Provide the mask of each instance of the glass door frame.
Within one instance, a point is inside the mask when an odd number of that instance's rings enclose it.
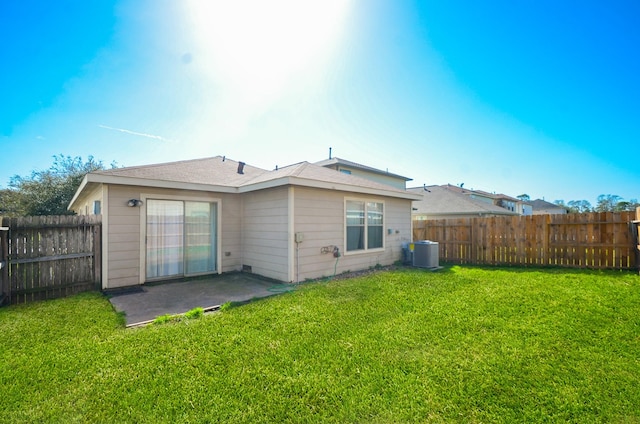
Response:
[[[222,269],[221,240],[221,212],[222,204],[221,199],[210,197],[184,196],[149,194],[143,194],[139,195],[142,202],[140,209],[140,283],[176,279],[200,275],[215,274],[220,274]],[[182,274],[155,278],[147,278],[147,205],[149,200],[154,200],[179,201],[183,202],[183,216],[185,202],[199,202],[212,204],[214,207],[209,210],[216,214],[213,218],[213,226],[214,232],[211,247],[214,251],[213,256],[215,270],[200,273],[186,274],[186,270],[183,266]],[[185,247],[185,242],[183,239],[183,250]],[[186,262],[183,254],[183,264]]]

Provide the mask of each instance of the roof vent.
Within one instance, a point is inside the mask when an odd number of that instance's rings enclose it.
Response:
[[[243,162],[239,162],[238,165],[237,173],[240,174],[244,174],[243,170],[245,165],[245,163]]]

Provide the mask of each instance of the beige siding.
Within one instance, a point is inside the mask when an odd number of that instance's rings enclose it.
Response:
[[[104,204],[103,199],[103,190],[102,184],[100,184],[84,196],[76,201],[73,206],[73,210],[76,214],[81,215],[90,215],[94,213],[93,206],[95,201],[100,201],[102,206]]]
[[[411,242],[411,201],[407,200],[361,196],[355,194],[297,187],[295,191],[295,218],[294,231],[303,233],[304,237],[303,242],[298,245],[296,254],[297,262],[295,268],[298,281],[334,275],[334,268],[336,273],[366,269],[378,265],[389,265],[401,259],[402,251],[402,242]],[[345,198],[356,198],[384,203],[385,213],[385,249],[381,251],[364,252],[345,254],[344,241],[345,226],[344,207]],[[323,247],[338,246],[342,256],[336,260],[331,253],[321,253]],[[391,228],[391,234],[387,233]]]
[[[241,200],[238,195],[227,194],[223,194],[219,196],[222,200],[222,204],[221,211],[219,210],[221,224],[218,230],[221,238],[221,271],[225,272],[240,271],[242,267],[243,254],[242,249],[242,231]]]
[[[109,185],[107,198],[103,203],[108,232],[103,239],[106,244],[105,267],[106,272],[105,289],[142,284],[144,280],[144,239],[145,207],[129,207],[126,202],[133,198],[147,200],[148,198],[186,200],[218,201],[220,252],[218,268],[221,272],[239,271],[245,266],[250,266],[253,273],[283,281],[300,281],[334,275],[334,266],[337,273],[366,269],[378,265],[389,265],[402,258],[402,242],[411,242],[411,200],[364,196],[344,192],[298,187],[282,187],[243,194],[227,194],[128,186]],[[383,202],[385,209],[385,246],[383,250],[345,254],[344,247],[345,222],[344,207],[346,198]],[[337,261],[331,253],[321,253],[322,247],[337,246],[342,255]],[[297,245],[294,241],[293,233],[302,233],[303,241]]]
[[[351,172],[349,174],[356,176],[380,183],[389,185],[402,190],[406,190],[406,182],[404,179],[395,177],[390,175],[385,175],[372,172],[369,172],[365,170],[353,168],[340,165],[337,169],[340,173],[343,169]]]
[[[251,267],[252,272],[266,277],[284,281],[289,281],[288,270],[288,191],[285,187],[243,194],[243,265]]]
[[[128,199],[140,198],[140,189],[135,187],[109,186],[106,214],[107,218],[108,232],[106,239],[107,261],[107,277],[106,288],[114,288],[139,284],[140,280],[139,270],[140,252],[140,214],[143,209],[139,207],[127,207]]]
[[[221,257],[218,267],[222,272],[239,270],[242,262],[241,247],[241,224],[239,199],[235,196],[224,194],[162,189],[152,189],[143,187],[110,185],[108,192],[108,233],[106,238],[107,258],[107,280],[104,288],[115,288],[140,284],[144,282],[144,221],[145,207],[128,207],[127,203],[129,199],[153,198],[162,199],[189,199],[207,201],[220,200],[221,204],[217,212],[221,217],[221,224],[218,229],[221,245]]]

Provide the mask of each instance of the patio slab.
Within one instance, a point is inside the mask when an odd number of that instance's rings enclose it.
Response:
[[[216,309],[223,304],[229,302],[242,302],[265,297],[292,290],[294,286],[268,280],[248,273],[231,273],[185,281],[138,286],[129,290],[116,291],[108,293],[110,300],[116,311],[125,313],[127,327],[145,324],[164,314],[181,314],[197,307],[208,309]]]

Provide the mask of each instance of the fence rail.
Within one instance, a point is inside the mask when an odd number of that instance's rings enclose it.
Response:
[[[101,216],[51,216],[8,218],[1,218],[1,226],[8,229],[4,237],[4,247],[0,251],[6,258],[6,265],[3,269],[2,285],[7,301],[12,304],[61,297],[84,291],[99,289],[101,274]]]
[[[465,264],[560,266],[565,267],[604,269],[637,269],[640,264],[638,257],[638,243],[636,216],[635,212],[603,213],[476,218],[466,218],[413,221],[413,240],[430,240],[439,242],[440,261]]]

